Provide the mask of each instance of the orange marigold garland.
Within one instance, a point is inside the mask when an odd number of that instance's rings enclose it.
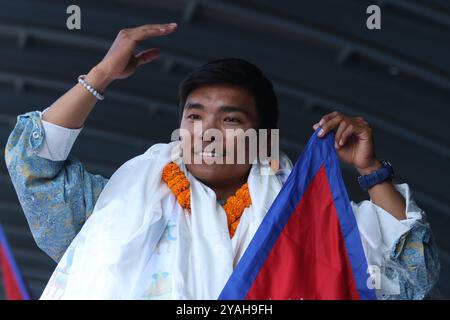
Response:
[[[184,173],[181,170],[175,163],[171,162],[163,168],[162,179],[166,183],[176,197],[178,202],[182,208],[186,209],[191,213],[190,202],[190,184]],[[227,215],[227,220],[230,237],[233,237],[240,221],[240,218],[245,208],[249,207],[252,204],[247,182],[238,189],[234,195],[227,199],[227,200],[223,207]]]
[[[179,167],[175,163],[171,162],[163,168],[162,178],[164,182],[165,181],[172,192],[177,198],[177,200],[181,207],[188,210],[190,213],[190,185],[189,181]]]
[[[229,197],[223,207],[227,215],[228,226],[231,238],[234,234],[240,221],[240,218],[245,208],[249,207],[251,205],[251,201],[250,194],[248,188],[248,183],[246,183],[240,187],[233,196]]]

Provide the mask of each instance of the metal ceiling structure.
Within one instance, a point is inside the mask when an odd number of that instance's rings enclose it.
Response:
[[[81,30],[67,30],[66,24],[68,1],[0,0],[0,138],[2,151],[19,114],[34,110],[43,110],[74,84],[78,75],[86,72],[100,61],[120,29],[150,23],[179,22],[178,30],[168,37],[151,39],[143,44],[143,48],[160,47],[162,53],[158,60],[143,67],[131,78],[114,83],[106,92],[106,100],[97,104],[72,151],[91,172],[109,176],[125,161],[143,152],[155,142],[167,142],[178,123],[177,87],[182,78],[195,67],[209,60],[222,57],[242,57],[260,66],[274,83],[280,104],[281,147],[295,161],[312,132],[311,126],[325,113],[335,110],[363,117],[373,126],[378,156],[392,161],[399,182],[407,182],[411,187],[416,201],[427,213],[440,249],[442,270],[439,286],[441,298],[450,298],[450,186],[450,38],[450,2],[443,0],[372,0],[262,1],[140,0],[76,1],[81,9]],[[56,264],[35,246],[3,161],[0,167],[0,220],[12,245],[16,260],[34,297],[39,297]],[[355,201],[367,200],[368,195],[360,190],[356,182],[356,170],[343,165],[345,181],[351,198]],[[382,30],[368,30],[366,26],[366,8],[372,4],[380,4],[382,12]]]

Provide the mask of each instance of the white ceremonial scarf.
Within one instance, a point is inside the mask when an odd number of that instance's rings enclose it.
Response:
[[[217,299],[223,288],[282,186],[278,172],[288,176],[292,166],[288,158],[281,154],[279,171],[275,174],[269,174],[270,166],[259,163],[252,165],[248,180],[252,205],[244,210],[234,237],[230,240],[226,215],[221,205],[217,202],[215,193],[188,172],[180,157],[173,159],[179,148],[179,141],[168,144],[157,144],[148,149],[145,153],[130,160],[120,167],[109,180],[96,203],[93,213],[69,247],[51,277],[40,299]],[[163,168],[171,161],[177,163],[190,181],[191,195],[191,215],[179,206],[175,197],[161,178]]]

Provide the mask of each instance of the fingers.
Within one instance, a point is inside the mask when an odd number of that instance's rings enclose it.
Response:
[[[354,126],[350,124],[346,128],[342,133],[342,134],[339,139],[340,140],[336,140],[337,142],[338,148],[344,146],[347,141],[351,135],[355,132],[356,129],[355,126]]]
[[[361,140],[367,140],[371,139],[372,135],[372,130],[368,123],[361,117],[350,117],[343,114],[337,111],[335,111],[322,117],[321,120],[313,125],[313,129],[316,130],[320,128],[318,135],[321,138],[325,137],[330,131],[336,130],[335,137],[335,148],[338,149],[345,145],[352,135],[356,136]]]
[[[333,111],[335,112],[332,112],[322,117],[318,124],[320,125],[318,126],[321,126],[326,122],[339,114],[339,112],[337,111]]]
[[[343,142],[342,136],[345,131],[353,126],[346,121],[341,121],[339,124],[338,128],[335,135],[335,148],[338,148],[343,145],[344,141]]]
[[[335,129],[344,118],[344,116],[340,113],[336,111],[322,117],[318,124],[321,128],[321,129],[318,134],[319,137],[324,137],[331,131]]]
[[[168,34],[172,32],[176,29],[177,25],[176,23],[172,23],[168,24],[151,24],[143,25],[138,27],[126,29],[123,29],[118,33],[121,38],[136,42],[145,40],[151,37],[163,36]]]
[[[160,52],[160,50],[156,48],[152,48],[143,51],[134,56],[137,62],[137,66],[139,66],[143,64],[148,63],[154,60],[159,56]]]

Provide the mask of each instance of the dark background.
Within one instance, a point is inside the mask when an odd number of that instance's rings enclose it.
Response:
[[[280,130],[283,150],[295,161],[312,132],[311,126],[324,114],[338,109],[352,116],[361,115],[373,126],[378,157],[390,160],[395,168],[398,182],[407,182],[412,189],[415,200],[427,213],[440,249],[442,269],[439,291],[442,298],[450,298],[450,165],[450,2],[443,0],[416,1],[412,0],[372,1],[359,0],[209,1],[168,0],[164,1],[46,1],[0,1],[0,146],[2,152],[18,115],[33,110],[43,110],[74,84],[78,75],[88,72],[104,55],[120,29],[150,23],[179,22],[177,33],[145,42],[143,48],[160,47],[162,54],[158,60],[142,68],[131,78],[114,83],[106,92],[106,100],[97,104],[72,151],[92,172],[109,176],[125,161],[143,152],[155,142],[168,142],[172,131],[178,124],[177,84],[190,70],[211,59],[234,56],[250,60],[262,68],[275,85],[281,108]],[[55,266],[54,262],[36,247],[2,160],[0,167],[0,220],[12,245],[14,255],[34,298],[39,297]],[[356,202],[369,196],[358,188],[355,169],[343,166],[344,177],[351,198]],[[382,12],[382,30],[366,29],[366,8],[372,4],[380,4]],[[66,7],[74,3],[81,7],[81,30],[70,31],[66,27]]]

